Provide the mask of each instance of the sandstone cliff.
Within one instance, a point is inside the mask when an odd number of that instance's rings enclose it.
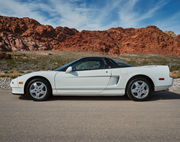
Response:
[[[54,28],[48,25],[42,25],[34,19],[26,18],[20,18],[0,16],[0,51],[10,51],[33,50],[61,50],[84,51],[92,51],[106,53],[112,55],[119,55],[125,53],[145,53],[166,54],[171,55],[180,56],[180,35],[175,36],[165,33],[158,28],[154,26],[150,26],[143,28],[136,29],[130,28],[124,29],[120,27],[116,28],[112,28],[108,30],[102,31],[88,31],[84,30],[80,32],[75,29],[64,27],[58,27]]]

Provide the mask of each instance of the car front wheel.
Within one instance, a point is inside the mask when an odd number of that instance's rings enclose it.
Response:
[[[39,78],[35,79],[34,79],[29,82],[27,87],[26,90],[26,91],[31,98],[36,101],[43,101],[48,99],[51,95],[51,89],[49,84],[46,80]]]
[[[136,79],[132,79],[128,84],[127,89],[127,94],[130,99],[137,101],[144,101],[149,99],[151,95],[152,91],[152,87],[148,80],[144,78],[134,78]]]

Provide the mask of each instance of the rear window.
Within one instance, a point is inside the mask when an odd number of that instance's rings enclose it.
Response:
[[[119,67],[130,67],[132,66],[128,64],[116,59],[112,59],[118,66]]]
[[[107,58],[105,59],[109,69],[109,67],[112,68],[120,68],[127,67],[131,67],[131,65],[125,63],[116,59],[111,58]]]

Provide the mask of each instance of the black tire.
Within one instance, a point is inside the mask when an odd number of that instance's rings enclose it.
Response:
[[[51,95],[52,97],[52,91],[51,86],[48,81],[42,78],[34,78],[36,79],[32,79],[28,84],[25,90],[26,94],[25,93],[25,97],[33,99],[35,101],[43,101],[47,100]],[[36,93],[30,93],[30,86],[32,89],[32,87],[34,83],[42,83],[44,85],[43,89],[40,89],[45,92],[43,95],[41,93],[41,97],[39,94],[39,98],[35,97],[37,92],[36,90]]]
[[[147,79],[142,77],[138,77],[138,78],[131,79],[128,83],[127,85],[126,92],[127,96],[132,100],[137,101],[146,101],[150,99],[151,97],[151,93],[152,95],[153,88],[151,84]],[[137,85],[134,84],[138,83],[139,85],[143,85],[139,83],[143,82],[141,83],[145,82],[144,83],[146,86],[145,85],[144,89],[141,89],[144,87],[141,88],[142,87],[137,88],[139,87],[132,88]],[[142,97],[138,97],[138,92],[139,93],[143,95],[139,95],[140,96]],[[148,92],[149,93],[144,93],[143,90],[144,90]],[[136,90],[134,93],[133,90]]]

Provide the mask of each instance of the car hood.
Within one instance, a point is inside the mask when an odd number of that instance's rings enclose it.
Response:
[[[47,70],[49,71],[38,71],[25,74],[14,79],[19,79],[17,80],[21,79],[25,80],[31,77],[36,76],[46,77],[50,75],[54,75],[56,72],[57,71],[53,71]]]

